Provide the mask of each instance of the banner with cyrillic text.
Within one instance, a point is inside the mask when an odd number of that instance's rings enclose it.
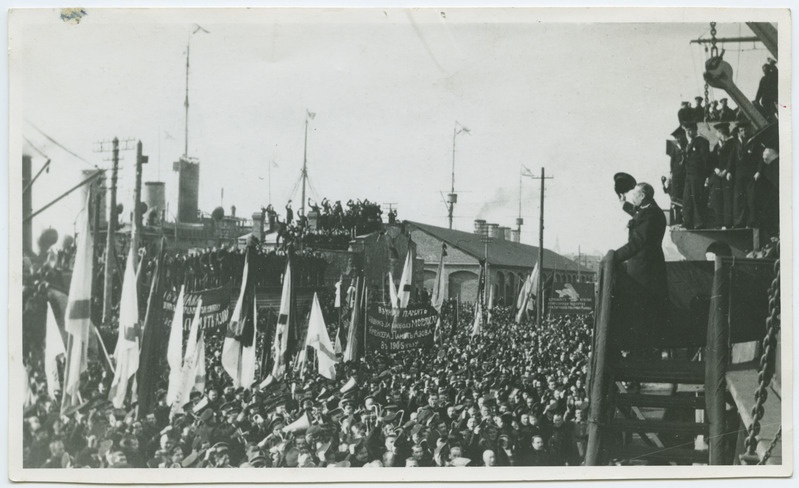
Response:
[[[589,313],[594,310],[594,285],[591,283],[559,283],[555,282],[553,286],[552,294],[548,300],[548,308],[550,313],[555,315],[570,314],[580,314]]]
[[[428,305],[410,306],[403,310],[393,311],[391,307],[380,304],[372,304],[369,308],[366,320],[365,342],[367,351],[395,352],[409,350],[414,350],[434,346],[434,332],[438,315],[435,309]]]
[[[202,298],[202,307],[200,312],[201,328],[205,329],[209,328],[213,329],[226,326],[229,320],[232,288],[230,283],[223,286],[196,292],[184,292],[184,299],[183,330],[189,330],[192,321],[200,298]],[[178,295],[177,291],[169,290],[164,293],[162,321],[166,327],[170,327]]]

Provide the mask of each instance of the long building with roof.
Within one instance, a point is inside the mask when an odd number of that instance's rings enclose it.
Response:
[[[416,247],[416,257],[424,261],[424,288],[431,292],[435,283],[438,266],[441,258],[442,244],[447,244],[447,254],[444,261],[446,296],[472,303],[477,297],[481,261],[488,260],[488,290],[493,289],[495,303],[514,303],[524,281],[534,268],[538,260],[540,248],[518,242],[518,233],[481,220],[475,220],[475,231],[471,233],[405,220],[404,225]],[[555,282],[595,282],[595,272],[555,252],[544,248],[543,267],[546,278],[552,276]]]

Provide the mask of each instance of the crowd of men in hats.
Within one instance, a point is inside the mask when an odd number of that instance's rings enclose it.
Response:
[[[732,109],[728,104],[728,98],[723,98],[711,101],[705,105],[703,97],[697,96],[693,106],[687,101],[683,101],[678,112],[678,119],[681,124],[685,122],[732,122],[746,118],[740,109]]]
[[[207,336],[207,379],[204,393],[195,393],[183,410],[171,415],[162,390],[155,411],[138,419],[134,406],[116,410],[106,398],[110,377],[95,363],[88,372],[86,401],[59,415],[58,399],[49,397],[40,365],[31,365],[29,373],[33,396],[24,416],[24,467],[36,468],[343,467],[511,466],[551,466],[580,465],[587,441],[586,410],[588,403],[585,386],[592,317],[586,316],[561,316],[538,325],[526,320],[517,325],[511,308],[496,307],[480,335],[471,337],[472,314],[468,307],[458,313],[458,323],[448,325],[449,332],[435,348],[410,354],[369,354],[359,361],[340,364],[334,381],[315,375],[298,376],[292,372],[279,381],[258,383],[251,389],[234,389],[219,360],[224,331]]]

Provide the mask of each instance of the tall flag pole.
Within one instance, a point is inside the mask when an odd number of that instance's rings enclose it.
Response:
[[[287,262],[286,269],[284,274],[280,309],[277,322],[273,347],[274,359],[272,375],[277,380],[282,379],[286,371],[287,361],[286,355],[288,347],[289,331],[291,316],[291,283],[292,279],[291,266],[291,259],[287,257]]]
[[[67,348],[63,397],[61,405],[61,413],[80,403],[80,394],[79,390],[81,373],[87,369],[87,352],[91,327],[90,312],[90,305],[92,296],[93,256],[93,242],[89,222],[89,199],[88,195],[83,209],[79,216],[79,230],[77,251],[71,279],[65,319],[65,329],[68,335],[68,344]]]
[[[183,331],[184,309],[184,287],[182,284],[177,300],[171,325],[167,353],[167,361],[170,369],[168,387],[166,399],[167,405],[172,405],[177,398],[180,387],[182,363],[183,359]]]
[[[135,269],[137,253],[135,249],[131,246],[127,260],[122,289],[119,313],[119,330],[116,348],[114,355],[116,362],[116,372],[108,395],[115,408],[122,408],[127,394],[129,381],[136,376],[139,365],[139,337],[141,333],[139,318],[138,298]]]
[[[48,301],[46,302],[47,312],[46,326],[45,349],[45,370],[47,383],[47,387],[50,398],[56,398],[56,391],[61,389],[58,371],[58,360],[59,356],[66,355],[66,350],[64,344],[63,338],[58,327],[52,307]]]
[[[221,360],[222,365],[224,369],[231,377],[235,388],[242,386],[241,378],[242,342],[242,335],[244,331],[246,319],[245,296],[248,284],[248,275],[250,248],[249,247],[246,253],[239,296],[229,323],[223,345]]]
[[[157,385],[156,378],[160,377],[162,370],[161,359],[163,355],[163,331],[162,327],[164,258],[165,254],[165,239],[162,238],[155,263],[144,321],[143,331],[141,341],[140,364],[137,378],[138,394],[138,407],[137,412],[140,418],[150,413],[156,401],[155,395]]]

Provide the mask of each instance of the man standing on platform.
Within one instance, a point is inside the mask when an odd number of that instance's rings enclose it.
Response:
[[[733,224],[733,180],[734,160],[737,155],[736,141],[730,137],[729,122],[722,122],[713,126],[719,136],[719,141],[713,151],[714,166],[712,180],[712,197],[711,202],[714,210],[716,227],[731,228]]]
[[[654,200],[654,188],[647,183],[639,183],[625,195],[626,203],[630,203],[636,209],[628,225],[628,243],[615,251],[615,260],[624,266],[626,273],[621,273],[618,279],[617,290],[622,298],[637,310],[631,315],[636,322],[657,328],[665,317],[668,300],[668,292],[665,259],[662,247],[662,241],[665,234],[666,224],[666,217]],[[649,335],[653,330],[636,327],[629,331],[628,337]]]
[[[705,187],[709,174],[709,143],[707,139],[698,135],[696,122],[688,122],[682,125],[686,133],[687,143],[684,153],[685,185],[683,192],[683,221],[686,229],[703,228],[706,224],[706,209],[707,201],[705,197]]]
[[[760,160],[752,146],[747,147],[747,143],[752,134],[751,124],[747,121],[742,121],[737,124],[736,130],[737,142],[736,146],[737,152],[734,162],[734,228],[754,228],[756,224],[755,190],[756,184],[754,176],[757,171]]]

